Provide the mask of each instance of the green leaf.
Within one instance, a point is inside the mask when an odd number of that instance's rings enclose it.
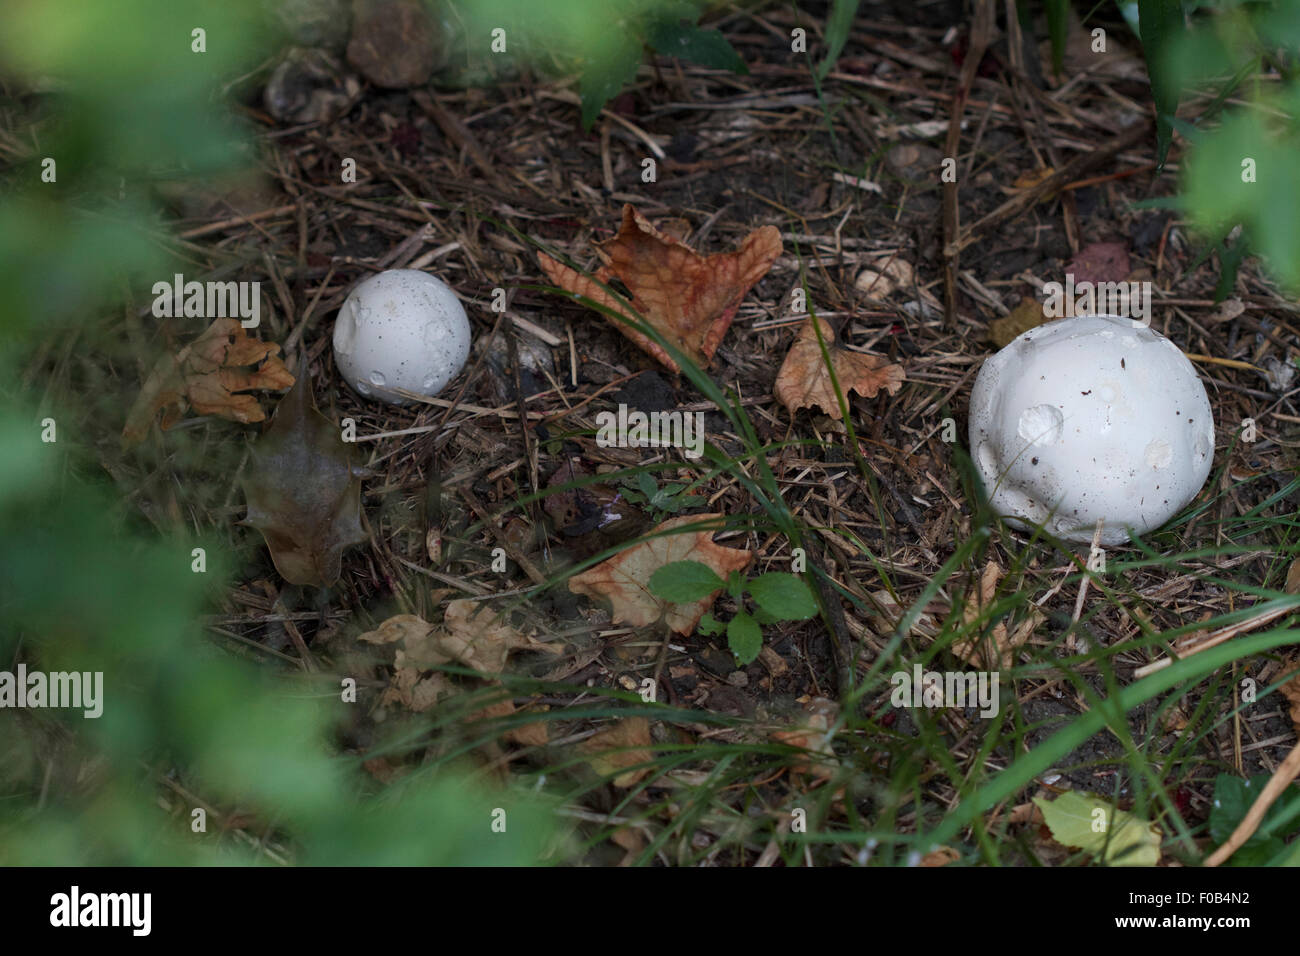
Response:
[[[654,478],[649,472],[642,471],[637,473],[636,480],[638,488],[648,501],[653,502],[658,493],[658,488]]]
[[[736,571],[731,571],[728,576],[726,582],[727,594],[734,599],[739,601],[743,595],[745,588],[745,579]]]
[[[1063,57],[1068,31],[1068,22],[1069,0],[1046,0],[1045,9],[1051,45],[1053,69],[1056,74],[1060,74],[1063,63]]]
[[[666,485],[655,493],[650,499],[651,506],[671,512],[675,512],[680,507],[675,500],[675,496],[684,489],[684,485],[678,484],[674,485]]]
[[[1238,110],[1227,115],[1221,124],[1187,155],[1183,164],[1183,188],[1197,229],[1211,236],[1223,236],[1231,225],[1239,222],[1250,238],[1250,253],[1262,255],[1270,272],[1288,289],[1300,289],[1300,231],[1295,230],[1293,211],[1300,202],[1300,165],[1293,160],[1300,141],[1293,130],[1282,131],[1257,110]],[[1223,270],[1229,270],[1239,251],[1220,249]],[[1262,106],[1288,107],[1287,98],[1263,98]]]
[[[747,613],[742,611],[732,618],[727,627],[728,644],[732,652],[741,664],[751,664],[758,656],[762,643],[762,632],[757,622]]]
[[[1244,227],[1233,243],[1219,245],[1220,275],[1216,284],[1214,302],[1222,302],[1234,289],[1240,266],[1250,253],[1250,245],[1247,232]]]
[[[1084,850],[1105,865],[1122,866],[1154,866],[1159,862],[1161,835],[1155,825],[1116,808],[1096,795],[1071,791],[1062,794],[1054,801],[1036,797],[1032,800],[1041,810],[1054,839],[1063,845]]]
[[[1184,20],[1181,0],[1138,0],[1140,33],[1151,82],[1152,94],[1157,116],[1157,164],[1163,168],[1172,139],[1172,129],[1168,118],[1175,114],[1180,96],[1178,81],[1165,56],[1171,42],[1184,32]]]
[[[769,572],[761,575],[749,582],[748,590],[760,607],[778,620],[806,620],[816,615],[818,606],[810,588],[803,579],[794,574],[786,572]]]
[[[817,69],[817,79],[819,83],[826,77],[838,59],[846,41],[859,4],[859,0],[835,0],[826,27],[827,54]]]
[[[651,46],[658,53],[674,56],[715,69],[726,69],[743,75],[749,72],[744,61],[721,32],[715,29],[704,29],[690,22],[663,20],[651,27],[648,39]]]
[[[1300,797],[1288,803],[1282,799],[1269,807],[1258,829],[1230,858],[1227,865],[1240,866],[1266,865],[1285,849],[1284,837],[1300,828]],[[1259,774],[1246,779],[1221,773],[1216,779],[1212,806],[1209,818],[1209,829],[1211,837],[1216,844],[1225,843],[1269,781],[1269,774]]]
[[[666,563],[650,576],[649,585],[651,593],[663,600],[677,604],[690,603],[704,599],[723,587],[724,582],[715,572],[702,562],[691,560]]]
[[[578,90],[581,102],[581,117],[583,129],[589,132],[604,105],[635,79],[636,73],[641,61],[641,46],[628,38],[610,48],[601,51],[598,57],[587,62],[579,79]]]
[[[698,633],[707,636],[711,636],[720,633],[724,630],[724,626],[713,616],[711,612],[707,612],[702,616],[697,628]]]

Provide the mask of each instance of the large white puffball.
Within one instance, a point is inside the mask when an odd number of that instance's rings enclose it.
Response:
[[[335,324],[333,342],[335,365],[348,383],[363,396],[402,406],[410,401],[390,390],[395,387],[429,397],[437,395],[461,371],[470,353],[471,333],[466,313],[452,290],[438,278],[417,270],[397,269],[378,273],[358,283],[347,296]]]
[[[969,435],[974,461],[994,509],[1019,529],[1041,524],[1060,540],[1090,543],[1098,519],[1105,520],[1101,542],[1111,547],[1129,542],[1128,527],[1140,533],[1160,527],[1198,495],[1212,467],[1215,428],[1206,391],[1191,363],[1168,338],[1127,318],[1104,315],[1062,319],[1025,332],[985,362],[974,383],[970,405]]]

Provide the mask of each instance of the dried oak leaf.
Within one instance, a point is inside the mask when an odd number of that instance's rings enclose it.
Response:
[[[811,406],[818,407],[833,419],[840,420],[842,415],[811,317],[805,323],[778,372],[774,388],[777,399],[791,412]],[[833,330],[825,320],[817,319],[841,390],[846,397],[855,391],[866,398],[874,398],[882,388],[895,395],[905,380],[902,366],[889,363],[882,357],[848,351],[835,344]]]
[[[232,318],[218,318],[195,340],[175,355],[164,355],[156,363],[129,412],[121,439],[124,447],[129,447],[143,440],[159,411],[163,412],[160,428],[167,431],[184,415],[187,403],[199,415],[215,415],[243,423],[263,421],[266,416],[254,395],[242,394],[254,390],[281,390],[294,385],[294,377],[283,364],[277,344],[248,337],[239,321]]]
[[[342,551],[368,538],[361,525],[360,480],[353,469],[348,445],[342,441],[338,427],[314,407],[309,384],[310,375],[303,374],[277,407],[270,427],[251,448],[251,463],[243,482],[248,509],[244,523],[258,529],[265,539],[277,570],[286,581],[300,585],[330,586],[340,578]]]
[[[677,517],[661,523],[649,531],[652,537],[571,578],[567,585],[572,592],[610,601],[614,621],[636,627],[648,625],[663,617],[671,630],[684,635],[692,632],[719,592],[715,592],[696,602],[685,604],[670,603],[652,594],[648,585],[651,575],[666,564],[686,560],[700,561],[725,580],[731,571],[741,571],[750,564],[752,552],[727,548],[713,543],[713,530],[670,533],[675,528],[721,518],[720,513]]]
[[[433,640],[436,647],[451,658],[466,666],[482,672],[495,674],[504,671],[510,651],[524,648],[560,654],[561,648],[554,645],[538,642],[498,620],[497,613],[484,604],[464,599],[449,602],[444,617],[444,630],[434,633]]]
[[[395,659],[396,668],[411,667],[426,670],[454,662],[485,673],[499,673],[504,670],[510,652],[523,648],[561,654],[559,646],[538,642],[497,619],[497,614],[485,605],[469,600],[454,600],[448,603],[442,628],[437,627],[414,615],[396,615],[384,621],[376,630],[359,635],[359,640],[380,644],[402,642]]]
[[[612,782],[615,787],[626,788],[634,785],[652,771],[653,767],[642,767],[632,770],[623,769],[651,761],[653,756],[649,722],[644,717],[631,717],[619,721],[613,726],[593,736],[582,743],[580,748],[595,771],[603,776],[609,776],[617,773]]]
[[[677,239],[656,230],[631,204],[624,204],[622,225],[615,238],[594,244],[603,264],[593,278],[570,268],[544,254],[539,254],[540,266],[554,284],[572,293],[586,297],[632,320],[637,315],[700,366],[708,366],[747,291],[765,275],[783,250],[779,232],[774,226],[764,226],[748,234],[738,251],[704,257]],[[613,320],[625,336],[671,371],[680,371],[676,362],[652,339],[621,321]],[[605,290],[600,284],[613,278],[619,279],[631,294],[630,302]]]
[[[1014,667],[1019,650],[1046,619],[1041,612],[1034,610],[1010,633],[1004,621],[997,621],[986,638],[977,626],[983,609],[994,601],[997,585],[1004,572],[997,563],[990,559],[981,575],[978,587],[968,597],[963,609],[963,620],[966,626],[976,631],[972,637],[954,643],[951,648],[953,653],[971,665],[991,670]]]

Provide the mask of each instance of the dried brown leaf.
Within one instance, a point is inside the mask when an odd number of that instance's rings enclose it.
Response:
[[[249,510],[244,523],[259,529],[265,539],[278,572],[288,582],[301,585],[330,586],[339,579],[343,550],[367,539],[360,520],[360,479],[353,471],[349,446],[342,441],[338,427],[313,407],[308,375],[304,374],[278,405],[270,427],[252,448],[250,465],[242,482]]]
[[[713,530],[666,534],[676,528],[720,518],[720,514],[680,516],[664,522],[651,530],[652,537],[571,578],[567,585],[572,592],[611,603],[614,622],[640,627],[651,624],[663,616],[671,630],[680,634],[690,634],[716,598],[716,592],[699,601],[688,604],[671,604],[652,594],[648,584],[651,575],[666,564],[686,560],[698,561],[708,566],[724,580],[731,571],[741,571],[749,565],[752,555],[750,551],[726,548],[712,542]]]
[[[805,756],[796,758],[789,764],[791,772],[807,774],[821,780],[828,780],[834,775],[839,764],[833,750],[829,728],[838,711],[836,703],[827,699],[814,697],[804,701],[804,710],[795,729],[773,731],[770,735],[773,741],[810,752]]]
[[[1293,675],[1279,689],[1283,697],[1289,704],[1289,716],[1298,734],[1300,734],[1300,658],[1294,658],[1282,675]]]
[[[449,602],[444,617],[444,629],[433,634],[432,639],[437,650],[464,665],[485,673],[497,674],[504,670],[508,656],[513,650],[526,648],[560,654],[561,647],[538,642],[524,635],[509,625],[499,621],[495,611],[481,603],[463,599]]]
[[[547,722],[540,715],[549,709],[543,706],[535,708],[529,707],[522,712],[534,712],[539,715],[537,720],[515,726],[504,731],[502,735],[505,741],[525,746],[544,746],[549,743],[549,734]],[[510,717],[520,712],[511,699],[504,699],[486,707],[466,718],[466,723],[473,723],[482,720]]]
[[[615,787],[626,788],[634,785],[652,771],[653,767],[643,767],[633,770],[624,769],[652,760],[653,756],[649,722],[644,717],[633,717],[620,720],[611,727],[583,741],[580,748],[595,771],[602,776],[616,775],[612,782]]]
[[[815,405],[833,419],[841,420],[842,414],[811,316],[805,323],[778,372],[774,388],[775,397],[791,412]],[[897,393],[905,380],[903,366],[889,363],[882,357],[848,351],[835,344],[832,328],[826,321],[819,318],[820,329],[840,388],[845,397],[854,391],[866,398],[874,398],[882,388],[892,394]]]
[[[954,643],[951,649],[954,654],[972,665],[990,670],[1015,666],[1017,650],[1032,636],[1035,629],[1046,619],[1038,610],[1031,610],[1029,616],[1010,633],[1003,621],[996,622],[987,637],[979,633],[965,640]],[[963,609],[963,619],[967,627],[976,628],[984,607],[992,603],[1003,571],[994,561],[989,561],[981,575],[978,587],[969,597]]]
[[[960,859],[959,851],[947,846],[941,846],[922,857],[917,865],[924,868],[941,867]]]
[[[156,363],[128,414],[122,435],[122,446],[129,447],[142,441],[160,411],[162,430],[170,428],[184,415],[187,405],[200,415],[214,415],[243,423],[263,421],[266,416],[254,395],[242,394],[254,390],[281,390],[294,385],[294,377],[283,364],[277,344],[248,337],[239,320],[219,317],[195,340],[175,355],[164,355]]]
[[[603,264],[593,277],[580,273],[544,254],[539,254],[540,266],[554,284],[572,293],[583,296],[632,320],[637,313],[663,337],[702,366],[708,365],[749,289],[766,274],[783,249],[778,229],[767,225],[750,233],[737,251],[704,257],[679,240],[657,230],[629,204],[624,204],[621,228],[615,238],[594,244]],[[677,364],[660,345],[632,327],[612,319],[624,335],[671,371],[679,371]],[[630,302],[605,290],[599,283],[608,283],[611,278],[618,278],[631,294]]]
[[[990,322],[988,329],[988,338],[1000,348],[1004,347],[1020,335],[1049,321],[1040,302],[1026,295],[1008,315]]]

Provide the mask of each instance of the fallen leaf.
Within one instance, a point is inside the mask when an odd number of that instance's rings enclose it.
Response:
[[[622,826],[612,832],[609,839],[624,851],[624,857],[617,865],[621,867],[633,865],[636,859],[646,846],[646,840],[641,831],[631,826]]]
[[[421,668],[413,666],[397,667],[379,702],[385,705],[396,703],[416,713],[422,713],[432,708],[440,701],[456,693],[456,686],[443,674],[436,671],[421,677]]]
[[[255,396],[244,393],[256,390],[281,390],[294,385],[294,377],[283,364],[277,344],[248,337],[239,321],[232,318],[218,318],[196,339],[175,355],[164,355],[157,361],[130,410],[122,434],[122,446],[129,447],[142,441],[161,410],[161,427],[164,431],[172,427],[185,413],[187,404],[199,415],[214,415],[243,423],[263,421],[266,416]]]
[[[912,623],[908,633],[932,639],[939,634],[938,620],[947,614],[949,608],[941,602],[931,601]],[[881,589],[870,594],[882,616],[891,628],[897,627],[910,608],[905,608],[887,590]]]
[[[989,322],[988,335],[989,339],[1000,348],[1004,347],[1020,335],[1049,321],[1040,302],[1030,297],[1022,297],[1021,302],[1006,316]]]
[[[562,652],[561,647],[536,641],[497,619],[496,613],[484,604],[464,599],[448,602],[442,627],[437,627],[414,615],[397,615],[385,620],[376,630],[360,634],[358,640],[378,644],[401,643],[395,658],[396,668],[413,667],[420,671],[457,663],[484,673],[497,674],[504,671],[509,654],[516,649],[527,648],[557,654]]]
[[[842,415],[811,316],[805,323],[778,372],[774,388],[777,399],[791,412],[811,406],[818,407],[833,419],[840,420]],[[874,398],[882,388],[892,395],[900,390],[905,379],[902,366],[890,363],[882,357],[849,351],[836,344],[831,326],[825,320],[817,318],[840,389],[845,397],[854,391],[866,398]]]
[[[1231,321],[1244,313],[1245,305],[1238,297],[1230,297],[1221,302],[1215,310],[1204,318],[1205,324],[1219,324]]]
[[[382,784],[389,784],[405,775],[407,769],[392,762],[386,757],[381,756],[364,760],[361,767]]]
[[[1013,824],[1031,824],[1036,826],[1044,823],[1041,809],[1031,801],[1024,803],[1018,804],[1012,808],[1008,816],[1009,822]]]
[[[829,729],[831,722],[838,712],[838,705],[828,699],[815,697],[804,701],[804,712],[794,729],[773,731],[770,735],[775,742],[807,751],[809,755],[794,758],[788,766],[793,773],[808,774],[822,780],[828,780],[835,774],[838,764],[832,745]]]
[[[1036,796],[1033,801],[1040,809],[1054,839],[1062,845],[1084,850],[1105,865],[1122,866],[1155,866],[1159,863],[1161,834],[1155,825],[1116,808],[1094,795],[1068,791],[1051,801]]]
[[[552,282],[569,292],[583,296],[632,320],[638,312],[643,321],[701,366],[708,365],[749,289],[765,275],[782,250],[780,234],[774,226],[764,226],[748,234],[738,251],[704,257],[680,241],[657,230],[629,204],[624,204],[622,225],[615,238],[594,244],[603,264],[593,277],[580,273],[544,254],[539,254],[540,265]],[[671,371],[680,371],[676,362],[656,342],[630,326],[612,319],[624,335]],[[631,294],[630,302],[605,290],[600,284],[617,277]]]
[[[634,785],[650,773],[653,767],[643,767],[633,770],[624,769],[652,760],[653,756],[649,722],[644,717],[633,717],[619,720],[615,725],[589,738],[579,746],[594,770],[602,776],[616,775],[612,782],[615,787],[626,788]]]
[[[540,716],[537,720],[515,726],[502,732],[502,736],[506,741],[525,746],[544,746],[549,743],[549,734],[547,724]],[[520,713],[511,699],[504,699],[470,715],[466,719],[467,724],[489,719],[509,717]],[[544,712],[546,707],[538,710]]]
[[[1032,635],[1035,629],[1045,621],[1045,616],[1036,610],[1031,610],[1028,618],[1021,622],[1012,633],[1003,621],[996,622],[986,637],[980,627],[971,638],[953,643],[951,649],[954,654],[972,665],[986,669],[1009,668],[1015,665],[1017,651]],[[963,609],[963,621],[969,629],[977,627],[983,608],[993,602],[997,585],[1004,571],[995,562],[990,560],[982,573],[979,585],[969,596]]]
[[[415,615],[402,614],[391,617],[383,622],[375,630],[359,634],[358,640],[375,644],[387,644],[401,641],[405,643],[407,639],[422,640],[432,631],[432,625]]]
[[[1080,283],[1119,282],[1126,280],[1131,271],[1128,250],[1124,243],[1114,242],[1091,243],[1083,249],[1066,265],[1065,272],[1073,275],[1076,288]]]
[[[1292,675],[1290,679],[1279,688],[1280,692],[1290,705],[1289,716],[1298,733],[1300,733],[1300,659],[1295,659],[1281,676]]]
[[[368,538],[361,526],[360,479],[353,471],[349,446],[342,441],[338,427],[316,409],[312,400],[308,374],[304,374],[280,402],[270,427],[252,447],[250,464],[243,481],[248,510],[244,523],[260,530],[266,542],[276,568],[286,581],[300,585],[331,586],[339,579],[343,550]]]
[[[424,654],[414,649],[425,647],[433,626],[416,615],[394,615],[383,622],[374,630],[358,635],[358,640],[374,644],[402,644],[398,650],[395,671],[380,699],[380,704],[387,705],[395,703],[417,713],[424,712],[457,691],[445,674],[435,672],[422,678],[421,673],[437,664],[424,662]],[[447,662],[444,657],[439,663]]]
[[[562,649],[554,645],[538,642],[524,635],[509,625],[499,621],[497,613],[482,603],[463,599],[449,602],[444,615],[444,628],[431,634],[431,639],[436,649],[455,661],[484,673],[497,674],[505,669],[508,656],[513,650],[526,648],[560,654]]]
[[[1003,191],[1013,192],[1030,189],[1036,186],[1044,180],[1054,175],[1056,171],[1054,167],[1048,166],[1025,172],[1019,175],[1014,181],[1010,190]]]
[[[652,537],[571,578],[567,584],[571,592],[611,602],[614,622],[639,627],[651,624],[663,617],[671,630],[682,635],[691,633],[717,597],[717,591],[696,602],[679,604],[670,603],[652,594],[648,585],[651,575],[666,564],[690,560],[702,562],[725,580],[730,572],[743,570],[751,562],[752,552],[723,547],[712,542],[713,530],[667,534],[678,527],[719,519],[721,514],[679,516],[651,528]]]
[[[856,290],[869,300],[883,301],[901,289],[909,292],[914,283],[914,271],[907,261],[896,256],[881,256],[871,263],[871,267],[863,269],[856,278],[854,284]]]
[[[926,868],[941,867],[960,859],[960,852],[950,847],[942,846],[923,856],[917,865]]]

